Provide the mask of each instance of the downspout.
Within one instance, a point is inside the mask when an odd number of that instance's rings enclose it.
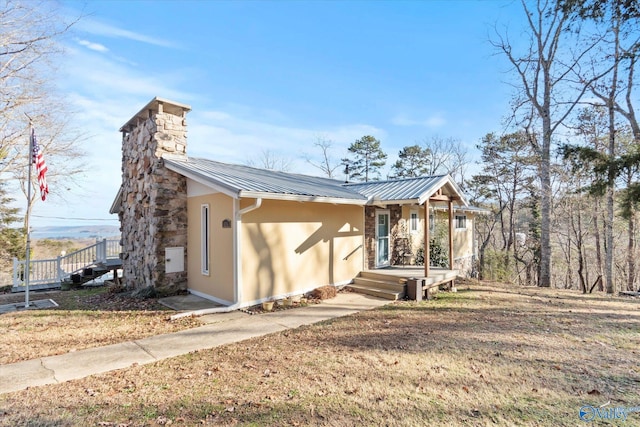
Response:
[[[253,204],[242,209],[239,209],[239,199],[234,200],[235,221],[233,242],[234,248],[234,252],[233,273],[235,289],[235,303],[229,306],[211,308],[179,313],[170,317],[170,321],[186,317],[195,317],[210,314],[221,313],[225,313],[237,310],[240,306],[242,284],[240,279],[241,263],[241,250],[240,243],[241,235],[240,231],[241,217],[245,214],[260,208],[262,203],[262,198],[257,198]]]

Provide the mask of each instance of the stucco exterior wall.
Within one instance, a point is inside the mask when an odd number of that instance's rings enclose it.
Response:
[[[231,304],[234,300],[233,253],[233,228],[236,224],[233,220],[233,198],[220,193],[189,197],[187,202],[188,220],[188,253],[187,270],[189,279],[188,286],[190,290],[212,297],[220,302]],[[202,205],[209,205],[209,274],[204,274],[202,270]],[[231,227],[223,229],[222,222],[229,219]]]
[[[454,259],[457,258],[468,256],[473,254],[473,216],[466,214],[466,228],[462,229],[454,228]]]
[[[354,278],[363,268],[363,246],[364,222],[363,207],[357,206],[265,200],[260,208],[243,215],[241,228],[242,267],[242,301],[247,303],[290,294],[301,293],[323,285],[344,283]],[[241,208],[252,204],[255,200],[241,200]]]

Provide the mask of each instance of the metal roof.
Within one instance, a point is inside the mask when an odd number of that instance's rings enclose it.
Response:
[[[228,164],[200,158],[177,156],[164,156],[165,163],[168,168],[196,181],[214,188],[233,197],[258,197],[302,201],[318,201],[338,203],[363,204],[367,203],[367,197],[349,188],[343,186],[341,181],[324,178],[256,168],[244,165]]]
[[[356,183],[344,184],[344,186],[365,196],[374,202],[397,203],[405,203],[412,202],[420,204],[424,203],[427,199],[435,194],[438,190],[442,188],[444,194],[451,196],[459,200],[461,204],[466,206],[467,203],[460,190],[453,180],[449,175],[430,176],[383,181],[373,181],[361,183]]]
[[[346,183],[332,179],[256,168],[244,165],[230,164],[195,157],[164,155],[163,159],[167,168],[204,185],[235,198],[261,198],[298,201],[310,201],[341,204],[403,204],[407,203],[422,204],[441,189],[444,194],[451,196],[462,206],[469,207],[459,188],[449,175],[442,175],[383,181],[374,181],[362,183]],[[109,212],[114,213],[119,211],[122,195],[122,186]]]
[[[463,206],[469,206],[459,188],[449,175],[442,175],[383,181],[373,181],[362,183],[347,183],[327,178],[262,169],[243,165],[224,163],[206,159],[182,156],[165,156],[164,160],[167,167],[187,177],[235,198],[245,197],[254,198],[262,197],[272,199],[358,204],[395,203],[411,203],[422,204],[441,189],[444,194],[451,196]]]

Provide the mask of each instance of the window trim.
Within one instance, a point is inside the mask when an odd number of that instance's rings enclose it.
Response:
[[[210,253],[211,249],[210,244],[210,213],[209,204],[201,204],[201,227],[200,231],[201,247],[201,274],[208,276],[210,273]]]
[[[413,209],[410,211],[409,220],[409,229],[411,233],[416,233],[420,230],[419,223],[419,214],[417,210]]]
[[[460,215],[455,215],[455,228],[456,230],[460,230],[467,229],[467,215],[463,214],[458,214]]]

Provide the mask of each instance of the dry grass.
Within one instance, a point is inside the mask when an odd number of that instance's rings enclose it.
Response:
[[[0,425],[67,426],[83,425],[122,426],[189,425],[311,425],[334,426],[392,425],[412,426],[435,425],[483,426],[487,425],[566,426],[584,425],[577,416],[581,405],[639,406],[640,301],[606,296],[583,296],[574,292],[475,285],[455,293],[441,293],[436,301],[395,303],[384,308],[189,355],[57,385],[45,386],[0,396]],[[624,425],[640,425],[640,414],[630,414]]]
[[[60,305],[57,309],[19,311],[0,315],[1,344],[0,365],[65,353],[72,351],[118,343],[160,334],[174,332],[203,324],[196,318],[186,318],[171,322],[169,318],[174,312],[159,304],[156,299],[134,299],[120,295],[109,294],[106,287],[70,291],[36,292],[31,293],[31,300],[52,299]],[[0,294],[0,304],[19,302],[24,302],[24,294]]]

